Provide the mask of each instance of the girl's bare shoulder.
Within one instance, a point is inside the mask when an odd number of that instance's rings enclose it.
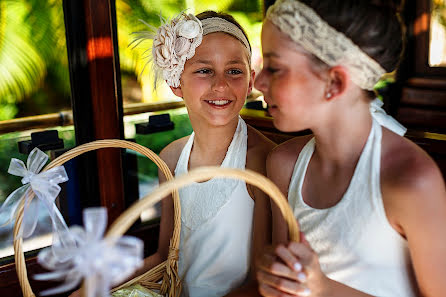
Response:
[[[381,161],[381,178],[383,185],[389,187],[397,189],[403,189],[412,191],[426,187],[426,183],[433,187],[437,183],[443,183],[441,173],[435,162],[424,150],[407,138],[399,136],[384,128],[383,129]]]
[[[249,125],[247,125],[248,141],[248,151],[250,150],[265,156],[276,146],[276,144],[264,135],[261,132]]]
[[[159,155],[166,163],[172,172],[174,171],[180,155],[182,151],[190,136],[185,136],[170,143],[165,147],[162,150]]]
[[[314,135],[306,135],[302,136],[295,137],[276,146],[270,153],[268,157],[269,162],[273,164],[291,164],[294,166],[299,154],[302,149]]]
[[[267,157],[270,151],[277,145],[265,136],[259,131],[247,124],[248,142],[247,147],[246,168],[253,170],[262,174],[266,175],[266,161]]]
[[[408,139],[395,134],[383,128],[382,150],[381,157],[381,189],[386,210],[390,216],[399,222],[408,218],[401,217],[415,213],[419,214],[424,213],[428,215],[429,211],[433,209],[444,209],[444,202],[446,198],[445,184],[441,173],[435,161],[423,150],[417,145]]]

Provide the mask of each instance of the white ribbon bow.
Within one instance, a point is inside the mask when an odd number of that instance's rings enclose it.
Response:
[[[111,287],[123,281],[127,278],[138,268],[142,266],[143,260],[143,242],[137,238],[126,236],[116,239],[102,239],[105,230],[107,225],[107,213],[105,208],[90,208],[84,210],[83,215],[85,230],[77,226],[70,228],[64,236],[68,236],[74,240],[74,244],[70,246],[64,245],[57,242],[52,246],[58,255],[65,255],[67,260],[63,262],[56,257],[49,248],[42,250],[38,256],[38,262],[44,267],[52,272],[35,275],[35,279],[44,281],[53,280],[64,280],[63,284],[55,288],[42,292],[41,295],[48,295],[61,293],[75,288],[84,277],[85,279],[86,297],[108,297]]]
[[[18,238],[27,238],[34,232],[38,219],[38,203],[33,203],[30,200],[30,191],[33,191],[37,197],[38,202],[44,203],[49,212],[52,221],[53,231],[57,234],[62,230],[66,230],[67,226],[60,212],[54,203],[61,189],[58,184],[67,181],[68,177],[63,166],[55,167],[47,171],[39,173],[48,160],[48,156],[38,148],[34,148],[28,156],[26,167],[23,161],[12,158],[8,171],[10,174],[23,177],[21,181],[24,185],[10,194],[5,201],[0,209],[0,225],[6,225],[13,221],[17,214],[18,208],[23,199],[25,199],[23,221],[22,225],[18,233]]]
[[[402,136],[406,133],[407,129],[403,126],[396,120],[385,112],[382,108],[383,102],[377,98],[375,98],[370,104],[370,111],[372,116],[380,125],[385,127],[397,134],[401,135]]]

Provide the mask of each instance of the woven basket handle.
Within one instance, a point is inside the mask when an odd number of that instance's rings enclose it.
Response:
[[[173,175],[165,162],[156,154],[148,148],[133,142],[116,139],[108,139],[95,141],[78,146],[66,152],[48,164],[42,171],[46,171],[57,166],[63,165],[66,162],[84,153],[105,148],[123,148],[132,150],[140,153],[153,161],[163,173],[168,181],[173,179]],[[13,231],[14,239],[14,254],[17,273],[24,297],[36,297],[32,290],[28,279],[25,259],[22,246],[23,242],[22,238],[17,238],[18,233],[23,220],[24,202],[22,202],[19,207],[16,220]],[[179,234],[181,226],[181,219],[180,204],[177,190],[168,192],[173,196],[175,217],[174,224],[173,238],[179,238]],[[178,249],[179,240],[171,240],[171,248]],[[32,190],[29,201],[35,196]]]
[[[271,180],[260,174],[250,170],[245,170],[215,167],[202,167],[197,169],[192,170],[188,173],[162,184],[151,193],[134,204],[120,215],[111,226],[106,236],[111,237],[123,235],[128,228],[136,221],[140,214],[142,209],[154,204],[170,194],[174,190],[190,184],[194,182],[200,182],[208,180],[212,178],[221,177],[234,178],[242,180],[261,189],[272,198],[280,210],[289,227],[289,235],[291,240],[299,242],[300,238],[299,228],[293,213],[288,204],[287,200],[275,184]]]

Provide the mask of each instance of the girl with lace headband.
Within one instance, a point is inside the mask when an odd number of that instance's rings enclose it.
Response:
[[[264,296],[434,296],[444,296],[446,285],[442,277],[446,274],[446,239],[442,226],[446,225],[446,195],[444,182],[438,168],[432,159],[416,145],[404,137],[405,129],[381,109],[381,102],[374,98],[373,88],[383,74],[396,69],[403,46],[402,29],[395,12],[381,7],[369,0],[279,0],[268,9],[262,32],[263,69],[257,77],[255,86],[263,92],[276,127],[283,131],[311,130],[313,135],[293,139],[275,148],[268,157],[267,164],[268,175],[286,195],[300,225],[304,238],[302,243],[288,242],[287,227],[273,205],[273,242],[276,247],[259,259],[257,274],[260,292]]]
[[[176,177],[201,166],[217,166],[237,168],[248,168],[266,175],[265,160],[274,144],[253,128],[245,124],[239,113],[253,85],[254,71],[250,69],[251,48],[244,30],[230,15],[208,11],[195,16],[183,14],[163,24],[155,35],[152,49],[155,72],[167,82],[174,94],[184,100],[193,129],[193,133],[168,145],[160,154]],[[179,190],[181,205],[181,227],[179,259],[179,274],[183,281],[183,296],[223,296],[241,285],[247,277],[251,261],[251,249],[258,252],[269,239],[265,237],[269,228],[269,205],[267,197],[257,189],[236,180],[226,179],[212,179]],[[145,271],[166,259],[173,228],[173,202],[170,197],[162,201],[161,225],[158,252],[145,260]],[[164,181],[161,173],[160,182]]]
[[[191,135],[172,142],[161,151],[160,156],[167,164],[175,176],[181,175],[196,167],[207,166],[218,166],[243,169],[247,168],[266,175],[265,159],[275,144],[244,122],[239,113],[253,85],[255,73],[251,68],[251,47],[246,34],[238,22],[229,14],[207,11],[196,15],[182,13],[168,21],[164,20],[159,28],[151,27],[152,31],[138,32],[136,43],[153,38],[152,53],[152,63],[156,81],[162,79],[169,85],[173,93],[184,100],[193,130]],[[269,200],[261,191],[241,181],[230,179],[212,179],[202,183],[198,183],[179,189],[181,205],[181,225],[178,270],[182,283],[182,296],[200,297],[235,296],[243,296],[246,291],[257,290],[249,274],[252,260],[263,246],[270,243],[271,219]],[[167,259],[170,239],[173,233],[174,217],[172,197],[163,198],[158,251],[144,260],[144,266],[132,278],[149,270]],[[165,181],[164,175],[159,172],[160,183]]]

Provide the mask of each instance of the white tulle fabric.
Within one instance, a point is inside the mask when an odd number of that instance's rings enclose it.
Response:
[[[102,239],[107,226],[107,210],[103,208],[90,208],[83,211],[83,217],[85,229],[77,226],[72,227],[62,235],[65,241],[71,241],[70,245],[62,244],[56,240],[52,249],[48,248],[38,253],[38,262],[44,267],[52,272],[35,275],[34,279],[45,281],[65,281],[60,286],[42,292],[41,295],[50,295],[62,293],[74,289],[85,278],[86,297],[109,297],[111,287],[120,283],[133,274],[136,269],[143,265],[143,242],[136,238],[128,236],[110,239]],[[53,251],[63,256],[64,261],[60,261],[60,257],[55,257]]]
[[[43,203],[48,210],[52,222],[53,232],[57,235],[68,228],[60,212],[54,203],[61,189],[58,184],[67,181],[68,177],[63,166],[56,167],[44,172],[40,172],[48,160],[48,156],[38,148],[34,148],[30,153],[28,157],[26,167],[23,161],[12,158],[8,171],[10,174],[23,177],[21,181],[23,186],[11,193],[7,198],[0,209],[0,224],[4,225],[12,222],[17,216],[17,212],[20,204],[24,201],[24,211],[23,220],[17,236],[19,238],[26,238],[32,235],[36,227],[38,218],[39,203]],[[31,191],[34,192],[37,199],[30,200]]]
[[[175,87],[179,86],[181,74],[183,71],[186,60],[194,56],[196,47],[201,44],[203,33],[203,29],[200,21],[194,15],[183,12],[169,20],[164,19],[160,15],[161,25],[158,29],[141,20],[145,25],[149,27],[148,31],[133,32],[136,36],[132,42],[133,48],[137,46],[142,42],[146,40],[153,40],[151,51],[152,56],[145,56],[149,59],[146,65],[152,62],[153,69],[155,77],[155,83],[160,76],[165,80],[169,86]]]
[[[183,296],[203,297],[222,296],[240,285],[245,279],[249,270],[252,225],[254,202],[247,191],[245,182],[239,180],[215,178],[205,182],[193,184],[179,190],[182,213],[181,237],[179,259],[179,273],[183,280]],[[221,166],[225,167],[245,169],[247,144],[247,128],[245,122],[239,117],[239,123]],[[194,140],[194,133],[192,133],[179,158],[175,172],[176,176],[187,173],[190,154]]]
[[[386,71],[374,60],[365,53],[347,37],[342,33],[336,30],[318,16],[315,11],[306,5],[296,0],[278,0],[268,9],[266,18],[276,25],[280,30],[286,34],[295,42],[330,66],[342,65],[347,67],[350,73],[353,82],[363,89],[372,90],[381,77]]]
[[[313,249],[317,252],[323,272],[330,278],[373,296],[397,297],[402,296],[412,297],[416,296],[415,291],[409,252],[407,242],[392,228],[387,219],[381,194],[380,175],[382,127],[373,116],[372,128],[360,157],[349,185],[341,200],[335,206],[325,209],[316,209],[308,205],[302,196],[302,188],[308,167],[316,146],[315,138],[311,139],[304,147],[300,153],[295,165],[289,188],[288,199],[295,216],[299,222],[302,230]]]

